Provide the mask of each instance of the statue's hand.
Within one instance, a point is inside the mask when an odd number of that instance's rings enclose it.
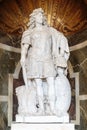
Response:
[[[25,57],[21,57],[21,58],[20,62],[22,67],[25,66]]]

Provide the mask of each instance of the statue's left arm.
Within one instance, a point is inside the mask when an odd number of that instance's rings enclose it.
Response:
[[[65,56],[63,57],[67,60],[66,61],[69,59],[70,53],[68,43],[68,42],[67,38],[62,34],[61,35],[61,39],[59,44],[60,52],[61,56]]]
[[[53,48],[52,52],[54,63],[56,68],[59,67],[66,68],[67,66],[67,61],[69,58],[70,53],[69,50],[68,41],[66,37],[60,32],[53,28],[51,28],[52,38],[52,50]]]

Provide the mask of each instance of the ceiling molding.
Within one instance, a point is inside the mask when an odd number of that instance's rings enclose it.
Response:
[[[75,45],[71,47],[70,46],[70,51],[75,51],[83,48],[87,46],[87,39],[86,41],[78,44],[79,45]]]
[[[86,28],[87,28],[87,6],[84,1],[85,0],[78,0],[80,1],[72,0],[52,0],[37,0],[37,2],[36,2],[33,0],[2,0],[4,1],[0,2],[0,30],[4,31],[11,34],[20,34],[26,29],[28,21],[29,21],[29,16],[34,9],[36,8],[40,8],[40,7],[44,10],[47,17],[47,18],[49,25],[55,28],[61,32],[62,32],[67,36],[74,34]]]
[[[12,47],[8,45],[1,43],[0,44],[0,49],[2,49],[8,51],[14,52],[17,53],[21,53],[21,49],[19,48]],[[83,48],[87,46],[87,39],[86,41],[81,43],[77,45],[75,45],[71,47],[70,46],[70,51],[75,51]]]
[[[21,51],[21,49],[19,48],[12,47],[8,45],[1,43],[0,44],[0,49],[1,49],[12,52],[20,53]]]

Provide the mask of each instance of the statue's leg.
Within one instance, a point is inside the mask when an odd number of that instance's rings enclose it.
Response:
[[[32,87],[32,81],[29,79],[27,79],[28,87]]]
[[[47,78],[48,88],[48,94],[50,106],[51,111],[54,115],[55,111],[55,88],[54,77],[49,77]]]
[[[37,93],[39,104],[39,113],[42,114],[44,113],[44,100],[43,93],[42,80],[40,79],[35,79],[35,81],[37,89]]]

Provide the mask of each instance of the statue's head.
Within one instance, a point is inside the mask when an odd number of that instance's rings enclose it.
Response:
[[[29,27],[30,25],[30,28],[33,28],[35,27],[36,23],[37,22],[41,23],[43,25],[47,25],[47,21],[46,17],[42,8],[40,8],[33,10],[33,11],[30,15],[30,20],[28,24]],[[31,27],[31,26],[32,26],[33,27]]]

